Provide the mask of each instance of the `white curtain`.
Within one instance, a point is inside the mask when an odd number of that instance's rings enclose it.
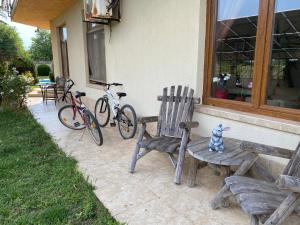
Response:
[[[106,81],[106,70],[105,49],[105,40],[104,29],[100,29],[94,31],[87,34],[87,40],[88,54],[90,73],[90,79],[96,81]]]

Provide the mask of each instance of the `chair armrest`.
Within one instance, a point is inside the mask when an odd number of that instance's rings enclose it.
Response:
[[[186,129],[190,130],[191,128],[195,128],[199,126],[199,123],[196,121],[193,121],[189,122],[181,122],[179,125],[180,128],[182,129]]]
[[[137,122],[140,123],[146,123],[157,122],[158,120],[158,116],[151,116],[149,117],[142,117],[138,118]]]
[[[293,192],[297,192],[300,193],[300,178],[292,176],[284,175],[282,175],[277,179],[276,184],[280,189],[284,189],[289,190]]]

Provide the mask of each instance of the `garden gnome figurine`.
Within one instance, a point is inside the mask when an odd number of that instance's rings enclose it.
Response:
[[[223,131],[226,131],[230,129],[229,127],[224,127],[222,126],[224,125],[220,124],[215,128],[214,128],[212,132],[212,136],[210,140],[209,147],[209,151],[216,151],[220,153],[223,153],[224,151],[224,147],[223,136],[222,138]]]

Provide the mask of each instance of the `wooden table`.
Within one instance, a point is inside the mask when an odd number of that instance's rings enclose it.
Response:
[[[228,138],[224,138],[224,144],[225,148],[224,153],[210,152],[208,147],[210,139],[209,137],[204,137],[190,143],[187,148],[189,154],[192,156],[190,161],[189,170],[188,185],[191,187],[195,185],[196,176],[198,167],[200,162],[202,162],[202,166],[209,164],[216,168],[221,170],[223,168],[227,169],[227,173],[224,174],[229,176],[230,167],[236,167],[234,175],[243,175],[248,172],[257,159],[258,158],[258,154],[251,152],[242,150],[240,147],[241,141],[236,139]],[[212,206],[214,209],[222,206],[226,206],[224,199],[229,189],[226,185],[224,185],[212,202]]]

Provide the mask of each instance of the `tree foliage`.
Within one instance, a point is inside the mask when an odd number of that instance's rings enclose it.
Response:
[[[11,27],[6,24],[2,23],[0,23],[0,60],[1,62],[5,61],[9,61],[16,58],[26,55],[25,49],[24,49],[22,41],[15,29],[14,27]]]
[[[36,36],[32,38],[32,44],[30,48],[30,54],[33,60],[40,61],[51,61],[52,59],[52,54],[51,37],[49,32],[45,30],[37,30],[36,32]]]

